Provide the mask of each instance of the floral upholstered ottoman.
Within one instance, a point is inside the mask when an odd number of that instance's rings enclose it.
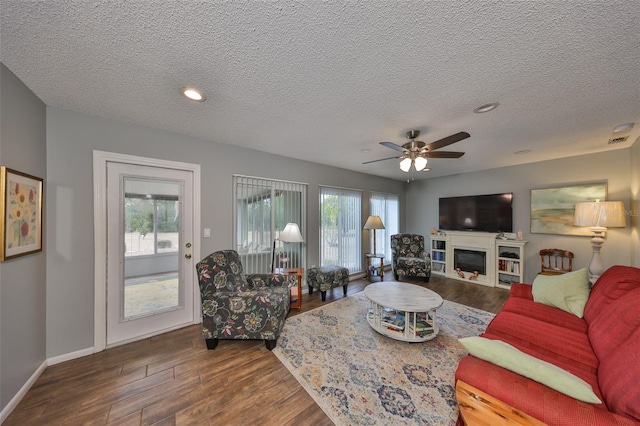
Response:
[[[307,283],[309,287],[309,294],[313,294],[313,289],[318,289],[321,293],[321,298],[323,302],[326,301],[326,291],[337,287],[342,286],[344,295],[347,296],[347,288],[349,281],[349,272],[347,268],[333,265],[327,266],[309,268],[307,274]]]

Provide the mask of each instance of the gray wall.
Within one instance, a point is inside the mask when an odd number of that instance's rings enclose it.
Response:
[[[319,199],[318,184],[363,189],[367,201],[370,189],[399,194],[402,207],[405,183],[231,146],[90,116],[61,109],[47,107],[47,157],[49,194],[47,205],[50,225],[47,230],[50,250],[47,259],[47,285],[50,290],[47,294],[47,358],[93,347],[94,342],[93,221],[92,150],[98,150],[192,163],[201,164],[201,228],[211,228],[211,238],[203,238],[201,252],[203,256],[216,250],[232,247],[232,173],[309,183],[306,240],[308,266],[319,263]],[[363,221],[368,213],[368,201],[363,206]]]
[[[428,235],[432,228],[438,228],[438,198],[446,196],[456,196],[514,192],[514,232],[521,230],[528,243],[525,247],[526,253],[525,281],[532,282],[539,270],[540,257],[538,253],[541,248],[565,248],[575,253],[574,269],[588,267],[592,256],[590,237],[567,236],[530,233],[530,191],[534,189],[555,187],[598,182],[606,182],[608,186],[608,200],[624,201],[625,208],[630,208],[630,186],[632,161],[629,148],[614,151],[521,165],[414,182],[408,186],[406,194],[406,222],[408,231]],[[615,264],[633,265],[631,252],[632,246],[630,221],[627,221],[627,229],[609,229],[601,254],[605,268]],[[635,160],[637,164],[638,158],[636,153]]]
[[[46,282],[45,268],[46,262],[46,237],[41,252],[27,255],[0,263],[0,406],[3,410],[20,389],[46,360],[45,337],[46,339],[45,306]],[[6,167],[45,179],[47,173],[45,131],[45,105],[8,69],[0,63],[0,163]],[[43,219],[44,229],[49,228],[45,209]],[[47,193],[47,186],[45,181],[45,197]]]

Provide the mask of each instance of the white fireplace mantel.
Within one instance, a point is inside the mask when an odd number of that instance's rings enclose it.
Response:
[[[432,273],[440,274],[453,279],[468,281],[483,285],[494,287],[498,285],[500,281],[498,275],[501,271],[497,271],[499,258],[498,247],[502,243],[523,247],[526,241],[517,241],[511,240],[507,243],[500,239],[496,239],[497,233],[472,232],[456,231],[446,231],[445,233],[431,236],[432,241],[439,241],[444,243],[444,248],[440,250],[433,250],[435,247],[433,242],[431,243],[433,261],[433,251],[441,252],[444,256],[444,260],[440,259],[433,262],[439,265],[439,270],[432,267]],[[481,274],[472,277],[474,271],[456,271],[454,264],[454,251],[457,249],[485,252],[485,274]],[[524,257],[522,252],[519,261],[519,267],[523,267]]]

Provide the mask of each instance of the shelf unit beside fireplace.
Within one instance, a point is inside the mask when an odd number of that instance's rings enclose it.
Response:
[[[496,286],[509,289],[512,283],[523,282],[524,274],[524,246],[528,241],[514,240],[496,240],[497,278]]]
[[[447,240],[446,236],[430,235],[431,244],[430,252],[431,260],[431,273],[438,275],[446,275],[446,252]]]

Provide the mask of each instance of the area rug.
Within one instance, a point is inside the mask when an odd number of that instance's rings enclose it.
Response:
[[[459,361],[466,353],[457,338],[477,335],[485,330],[493,314],[448,301],[436,312],[440,331],[436,339],[421,343],[410,343],[399,341],[380,335],[370,327],[365,317],[369,304],[364,292],[354,295],[287,319],[283,331],[273,352],[331,419],[337,425],[455,425],[458,414],[454,385],[454,373]]]

